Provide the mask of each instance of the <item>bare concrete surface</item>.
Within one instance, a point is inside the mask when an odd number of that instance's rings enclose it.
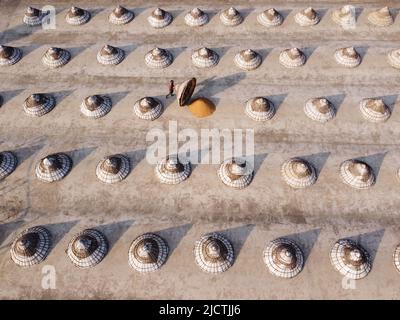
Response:
[[[25,56],[14,66],[0,69],[0,93],[5,100],[0,110],[0,150],[14,150],[20,162],[15,172],[0,183],[0,299],[65,299],[84,298],[193,299],[400,299],[399,275],[393,265],[392,254],[400,239],[399,232],[400,183],[395,175],[400,163],[400,115],[398,111],[400,71],[389,67],[385,55],[400,45],[399,1],[239,1],[197,1],[196,5],[212,15],[210,23],[198,29],[191,29],[184,24],[184,14],[195,5],[188,1],[121,1],[123,5],[134,10],[136,18],[127,25],[118,27],[109,25],[107,17],[115,1],[74,1],[75,5],[86,8],[95,13],[90,22],[82,27],[68,26],[64,19],[70,1],[52,1],[57,9],[57,30],[29,28],[21,24],[26,5],[42,7],[47,1],[4,1],[0,2],[0,43],[21,47]],[[146,134],[152,127],[168,131],[169,120],[177,120],[179,129],[190,128],[253,128],[255,132],[256,174],[250,187],[237,191],[224,186],[217,177],[218,165],[197,165],[188,180],[176,186],[161,185],[154,176],[154,167],[143,158],[147,149]],[[365,278],[356,282],[356,288],[346,289],[341,277],[330,264],[329,251],[334,242],[341,237],[355,237],[368,249],[374,260],[372,272]],[[15,235],[25,228],[40,224],[48,227],[55,237],[55,245],[45,262],[28,270],[16,267],[9,257],[9,247]],[[203,233],[220,230],[232,241],[237,257],[233,267],[223,274],[214,276],[203,273],[195,264],[192,251],[195,240]],[[267,242],[279,236],[290,236],[297,240],[306,254],[305,269],[293,280],[277,279],[269,273],[262,261],[262,250]],[[143,232],[157,232],[169,242],[171,253],[166,264],[158,272],[148,275],[139,275],[128,267],[127,251],[132,240]],[[77,270],[68,260],[65,250],[72,235],[86,227],[99,227],[110,240],[111,250],[102,263],[90,270]],[[169,78],[179,82],[194,76],[199,80],[195,95],[210,98],[218,107],[210,118],[197,119],[171,99],[165,100]],[[319,177],[316,184],[304,190],[291,190],[280,177],[280,164],[291,156],[303,156],[316,166]],[[74,162],[73,170],[64,180],[50,185],[39,182],[34,175],[34,167],[38,160],[50,152],[69,153]],[[355,190],[343,184],[338,174],[341,161],[360,156],[377,172],[377,184],[369,190]],[[127,179],[116,185],[104,185],[97,180],[94,169],[101,158],[112,153],[126,153],[134,166]],[[315,96],[327,96],[338,108],[337,118],[326,124],[313,123],[303,112],[304,101]],[[269,97],[278,108],[276,116],[267,123],[255,123],[244,115],[244,101],[259,95]],[[358,107],[359,100],[370,97],[382,97],[394,112],[388,122],[381,124],[368,123],[362,117]],[[28,118],[21,105],[28,95],[35,92],[51,92],[58,98],[55,109],[41,118]],[[106,117],[96,120],[85,119],[78,109],[82,99],[96,93],[110,94],[114,107]],[[153,122],[140,121],[133,113],[133,102],[144,96],[160,97],[166,108],[161,117]],[[58,70],[46,70],[39,59],[50,45],[69,49],[73,55],[70,63]],[[331,10],[349,3],[356,5],[359,14],[356,29],[344,31],[330,20]],[[144,63],[144,54],[155,46],[170,49],[176,59],[166,70],[149,70]],[[191,52],[202,45],[216,50],[222,57],[217,67],[209,70],[197,70],[190,61]],[[362,64],[352,71],[336,65],[333,56],[335,48],[354,45],[364,58]],[[263,63],[256,71],[242,72],[232,63],[235,52],[251,47],[262,55]],[[97,51],[106,43],[124,48],[128,56],[120,65],[113,67],[100,66],[96,60]],[[308,57],[306,66],[288,71],[278,63],[279,51],[295,46],[302,48]],[[367,22],[368,13],[385,5],[392,6],[396,22],[388,28],[372,27]],[[271,30],[257,24],[256,14],[272,6],[283,12],[286,18],[281,27]],[[156,5],[172,12],[175,20],[163,30],[152,30],[145,19]],[[318,25],[308,28],[299,28],[292,19],[297,11],[311,5],[324,17]],[[230,29],[220,24],[218,12],[232,4],[245,14],[245,22]],[[56,289],[47,291],[41,287],[43,265],[54,265],[57,274]]]

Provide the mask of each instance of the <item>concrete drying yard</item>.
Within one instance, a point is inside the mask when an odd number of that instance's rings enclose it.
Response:
[[[0,93],[4,101],[0,109],[0,150],[14,151],[20,161],[17,169],[0,184],[0,299],[75,299],[119,299],[123,298],[158,299],[400,299],[400,276],[393,265],[393,250],[400,241],[400,182],[396,176],[400,163],[400,105],[396,106],[400,89],[400,71],[390,67],[386,60],[387,52],[400,46],[399,1],[331,1],[327,0],[289,1],[196,1],[195,5],[208,12],[212,18],[208,24],[197,29],[186,26],[183,17],[195,4],[189,1],[121,1],[122,5],[133,10],[136,16],[131,23],[120,27],[109,25],[107,18],[116,1],[74,1],[74,5],[90,10],[93,15],[90,23],[77,27],[67,25],[64,18],[71,1],[52,1],[57,9],[57,29],[52,31],[26,27],[22,21],[26,6],[42,7],[51,1],[26,1],[0,0],[0,43],[20,47],[23,51],[23,59],[13,66],[0,68]],[[174,186],[160,184],[154,174],[154,165],[146,163],[146,134],[152,127],[167,130],[170,120],[177,120],[179,128],[254,128],[255,135],[256,171],[253,182],[244,190],[234,190],[223,185],[216,175],[218,165],[197,165],[187,181]],[[373,257],[373,270],[352,289],[343,289],[342,276],[330,265],[329,252],[336,239],[350,237],[359,241]],[[194,243],[202,234],[221,230],[234,245],[236,262],[227,272],[217,275],[204,274],[195,264],[192,252]],[[304,270],[292,280],[279,279],[269,273],[262,260],[262,253],[265,243],[280,236],[288,236],[297,240],[306,255]],[[36,225],[46,226],[53,235],[54,248],[44,262],[29,269],[18,268],[10,259],[9,248],[15,236],[24,229]],[[168,242],[171,252],[166,264],[157,272],[146,275],[138,274],[128,266],[127,250],[133,239],[145,232],[157,232]],[[104,232],[110,243],[110,252],[99,265],[89,270],[79,270],[72,265],[64,251],[73,234],[87,227],[94,227]],[[210,118],[195,119],[187,109],[179,107],[175,99],[164,100],[170,78],[178,83],[196,76],[198,83],[194,96],[208,97],[216,104],[216,111]],[[315,185],[302,190],[293,190],[281,179],[280,168],[283,161],[294,156],[303,156],[316,166],[319,176]],[[344,185],[339,176],[339,165],[343,160],[362,157],[375,170],[377,183],[369,190],[356,190]],[[52,152],[67,152],[72,158],[75,165],[66,179],[47,185],[37,180],[34,171],[37,161]],[[133,170],[125,180],[115,185],[104,185],[96,179],[95,168],[102,156],[125,152],[130,158]],[[336,118],[325,124],[312,121],[303,112],[304,101],[315,96],[327,96],[339,108]],[[359,100],[371,97],[382,97],[392,109],[392,116],[386,123],[374,124],[363,120],[358,107]],[[271,121],[258,124],[244,115],[244,102],[255,96],[268,96],[279,109]],[[39,119],[25,116],[22,104],[29,95],[38,92],[52,92],[58,100],[55,109]],[[112,112],[97,120],[86,119],[78,110],[83,98],[96,93],[109,94],[113,102]],[[151,122],[140,120],[133,113],[133,102],[144,96],[159,97],[166,108],[160,118]],[[330,19],[331,10],[345,4],[354,4],[358,9],[357,29],[344,31]],[[50,45],[67,49],[72,53],[72,60],[62,68],[48,71],[41,63],[41,57]],[[169,49],[175,57],[173,64],[164,70],[150,70],[144,63],[144,54],[156,46]],[[191,65],[191,52],[204,45],[218,52],[221,59],[216,68],[200,70]],[[237,51],[251,47],[263,56],[263,64],[252,72],[240,71],[232,61]],[[105,44],[122,47],[128,55],[122,63],[114,67],[100,66],[96,60],[97,51]],[[303,49],[308,59],[304,67],[287,70],[278,63],[279,51],[296,46]],[[356,69],[346,69],[338,65],[333,58],[334,49],[355,46],[364,59]],[[367,14],[386,5],[394,8],[395,24],[386,28],[372,27],[367,22]],[[311,5],[324,17],[317,26],[301,28],[294,23],[293,14]],[[258,13],[273,6],[285,16],[282,26],[270,30],[258,24],[256,18]],[[172,25],[156,31],[148,25],[146,18],[157,5],[174,15]],[[233,4],[246,18],[240,26],[230,28],[221,25],[218,13]],[[56,271],[56,289],[42,289],[42,268],[46,265],[54,266]]]

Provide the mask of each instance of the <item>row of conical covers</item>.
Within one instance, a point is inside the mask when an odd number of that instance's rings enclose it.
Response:
[[[332,20],[343,27],[350,25],[355,25],[356,21],[355,6],[347,5],[332,12]],[[368,15],[368,20],[372,25],[380,27],[386,27],[392,25],[394,20],[388,7],[383,8],[372,12]],[[296,13],[294,17],[295,22],[302,27],[315,25],[319,23],[321,18],[318,14],[311,6]],[[274,8],[270,8],[258,14],[257,21],[262,25],[268,27],[275,27],[281,25],[284,19],[282,15]],[[90,21],[91,15],[89,11],[73,6],[68,11],[65,18],[67,23],[73,25],[82,25]],[[150,25],[155,28],[162,28],[167,26],[172,22],[173,18],[170,13],[159,8],[156,8],[147,19]],[[209,22],[209,17],[207,13],[198,8],[194,8],[186,14],[184,18],[185,22],[188,26],[195,27],[203,26]],[[119,5],[109,15],[109,22],[118,25],[123,25],[128,23],[134,19],[134,12]],[[220,19],[223,24],[227,26],[237,26],[245,20],[238,10],[233,7],[223,10],[220,14]],[[32,7],[28,7],[23,18],[24,23],[30,26],[36,26],[41,24],[47,13]]]
[[[224,184],[230,187],[238,189],[242,189],[248,186],[252,181],[254,174],[254,169],[249,162],[238,157],[234,157],[226,160],[221,164],[217,172],[218,176]],[[286,160],[281,167],[281,172],[283,180],[290,186],[297,189],[308,187],[314,184],[317,180],[317,172],[313,165],[309,162],[301,158],[296,157]],[[341,163],[340,168],[340,177],[345,184],[357,189],[366,189],[374,185],[376,181],[376,177],[372,168],[366,162],[356,159],[350,159]],[[45,182],[53,182],[61,180],[71,171],[73,164],[72,160],[67,154],[61,153],[55,153],[42,158],[37,164],[35,168],[35,172],[38,179]],[[181,161],[178,156],[171,155],[159,161],[155,167],[155,174],[161,183],[170,184],[178,184],[186,180],[191,175],[191,165],[189,161]],[[99,180],[105,183],[114,183],[119,182],[126,178],[131,170],[129,158],[121,154],[115,154],[104,158],[99,162],[96,168],[96,174]],[[0,152],[0,180],[4,179],[16,169],[18,161],[15,155],[11,151]],[[400,179],[400,168],[397,173]]]
[[[196,264],[204,271],[210,273],[223,273],[233,265],[235,258],[234,250],[230,241],[220,233],[208,233],[195,242],[193,252]],[[303,269],[305,260],[303,252],[299,245],[293,240],[286,238],[277,238],[266,245],[263,251],[263,260],[267,268],[273,275],[283,278],[292,278],[298,275]],[[12,259],[18,266],[29,267],[44,261],[50,252],[52,245],[51,234],[45,227],[37,226],[25,230],[14,239],[10,250]],[[348,278],[357,280],[366,277],[372,268],[372,260],[367,250],[357,243],[350,239],[340,239],[335,243],[330,252],[330,262],[339,273]],[[166,261],[169,253],[168,243],[161,237],[153,233],[145,233],[136,238],[132,243],[128,251],[128,263],[135,270],[142,273],[157,271]],[[104,234],[95,229],[86,229],[73,236],[68,245],[66,252],[72,263],[79,268],[88,268],[93,267],[102,261],[108,252],[108,241]],[[400,272],[400,244],[394,251],[393,258],[396,269]]]
[[[306,116],[313,120],[321,123],[325,123],[333,119],[336,115],[336,108],[327,98],[321,97],[308,99],[304,106],[304,112]],[[367,120],[373,123],[378,123],[387,121],[391,115],[391,109],[386,105],[382,99],[376,98],[369,98],[361,100],[359,106],[362,116]],[[111,98],[106,95],[93,95],[85,98],[80,105],[80,110],[87,118],[97,119],[102,117],[109,113],[112,107],[112,103]],[[23,107],[26,114],[33,117],[40,117],[50,112],[56,106],[56,99],[50,94],[44,94],[36,93],[29,96],[23,103]],[[274,105],[271,101],[263,97],[256,97],[248,100],[245,104],[245,113],[249,118],[260,122],[269,120],[273,118],[276,112]],[[164,107],[161,101],[152,97],[143,97],[134,103],[133,110],[136,116],[141,119],[152,121],[160,117],[164,109]]]
[[[303,109],[306,116],[313,120],[321,123],[325,123],[333,119],[336,115],[336,108],[326,97],[318,97],[309,99],[306,101]],[[378,98],[368,98],[366,99],[362,99],[359,104],[359,108],[363,117],[369,122],[376,123],[386,122],[391,117],[391,109],[386,105],[382,99]],[[256,121],[267,121],[273,118],[276,111],[273,103],[265,97],[255,97],[247,101],[245,105],[245,112],[247,116]]]
[[[174,59],[172,53],[166,49],[156,47],[145,54],[144,59],[147,66],[153,69],[163,69],[171,65]],[[61,67],[67,64],[71,60],[71,55],[69,51],[65,49],[55,47],[51,47],[45,53],[42,58],[42,63],[47,67],[53,69]],[[257,69],[262,64],[262,59],[259,53],[251,49],[246,49],[238,52],[234,57],[234,62],[236,66],[243,70],[248,71]],[[206,46],[193,51],[191,58],[193,65],[199,68],[208,68],[215,67],[219,61],[219,54]],[[121,48],[115,47],[107,44],[101,48],[97,54],[97,61],[103,65],[117,65],[123,61],[125,57],[125,51]],[[334,53],[334,58],[339,65],[349,68],[354,68],[360,65],[362,60],[361,56],[354,47],[338,48]],[[299,49],[295,47],[283,50],[279,56],[279,61],[281,65],[287,68],[295,68],[303,66],[307,61],[306,55]],[[22,57],[22,52],[20,48],[15,47],[0,45],[0,66],[11,66],[18,62]],[[395,68],[400,68],[400,49],[396,49],[389,52],[387,56],[388,63]]]

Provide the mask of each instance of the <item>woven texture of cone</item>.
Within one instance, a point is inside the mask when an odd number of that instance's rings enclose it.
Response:
[[[368,21],[372,24],[379,27],[386,27],[392,25],[394,21],[388,7],[383,7],[382,9],[372,12],[368,15]]]
[[[173,61],[173,57],[171,53],[168,50],[159,48],[154,48],[154,49],[148,52],[145,56],[145,62],[148,67],[156,69],[162,69],[168,67]]]
[[[254,97],[256,98],[249,99],[246,103],[245,108],[245,112],[247,116],[256,121],[267,121],[271,119],[275,114],[275,108],[272,102],[267,99],[263,97]]]
[[[23,106],[25,112],[28,116],[35,117],[40,117],[46,114],[52,110],[55,106],[56,105],[56,101],[54,97],[50,95],[46,94],[32,94],[24,101]]]
[[[67,250],[67,254],[70,259],[75,266],[79,268],[88,268],[93,267],[102,261],[106,255],[108,251],[108,242],[106,238],[100,231],[93,229],[86,229],[74,236],[69,243]]]
[[[369,99],[363,99],[360,103],[360,109],[361,113],[365,119],[369,121],[374,123],[378,123],[387,121],[390,117],[391,116],[391,112],[388,106],[386,106],[382,99],[373,99],[367,98]]]
[[[344,183],[354,188],[359,189],[365,189],[370,187],[375,184],[375,175],[372,168],[364,162],[359,160],[351,159],[352,160],[347,160],[343,162],[340,166],[340,175]]]
[[[32,7],[28,7],[24,15],[23,20],[24,23],[29,26],[37,26],[42,24],[43,17],[46,15],[40,10]]]
[[[167,26],[171,23],[173,19],[172,15],[168,12],[160,8],[156,8],[152,13],[147,19],[149,23],[152,27],[157,29],[166,27]]]
[[[356,25],[356,20],[355,7],[351,5],[346,5],[342,7],[333,11],[331,17],[334,22],[344,28],[352,27]]]
[[[35,172],[38,179],[44,182],[48,182],[49,183],[61,180],[69,173],[72,168],[72,159],[68,155],[61,153],[52,154],[40,160],[36,166]]]
[[[294,68],[299,67],[304,65],[306,61],[306,57],[302,51],[297,48],[293,48],[289,49],[286,49],[281,52],[279,56],[279,60],[280,64],[287,68]]]
[[[297,189],[309,187],[315,183],[317,179],[315,168],[308,162],[302,159],[298,158],[291,158],[284,162],[281,167],[281,172],[283,180],[291,187]]]
[[[310,26],[315,25],[319,23],[320,19],[317,13],[313,8],[309,7],[297,13],[294,18],[295,18],[296,23],[301,26]]]
[[[202,236],[195,244],[194,249],[195,263],[204,271],[210,273],[220,273],[224,272],[229,269],[232,265],[234,261],[234,251],[230,241],[220,234],[216,233],[213,233]]]
[[[393,254],[393,262],[395,267],[398,272],[400,272],[400,245],[397,245]]]
[[[43,56],[42,59],[42,63],[46,66],[53,69],[54,68],[58,68],[63,66],[68,63],[71,57],[70,53],[67,50],[59,48],[49,48]]]
[[[247,71],[253,70],[257,68],[261,65],[262,61],[261,56],[256,52],[250,49],[246,49],[241,51],[235,55],[234,60],[235,64],[241,69]]]
[[[220,19],[223,24],[227,26],[236,26],[242,23],[243,22],[243,18],[239,12],[239,11],[232,7],[228,9],[222,11],[220,15]]]
[[[91,14],[86,10],[76,7],[71,7],[71,8],[66,15],[66,22],[71,25],[82,25],[86,23],[90,20],[91,16]]]
[[[125,179],[128,175],[130,171],[130,163],[129,159],[125,156],[120,154],[109,156],[101,160],[98,164],[96,168],[96,175],[99,180],[105,183],[111,184],[119,182]]]
[[[133,109],[137,117],[144,120],[148,120],[152,121],[158,118],[159,118],[163,111],[163,107],[162,103],[158,99],[151,97],[144,97],[135,102]]]
[[[275,27],[281,25],[283,21],[283,18],[281,14],[273,8],[264,11],[257,15],[257,21],[262,25],[268,27]]]
[[[143,273],[152,272],[157,270],[166,262],[168,255],[169,249],[167,244],[164,239],[157,235],[152,233],[148,233],[140,236],[133,241],[129,249],[128,257],[129,265],[134,269],[139,272]]]
[[[83,114],[87,117],[94,119],[96,119],[104,116],[108,113],[109,113],[112,107],[112,103],[111,99],[107,96],[103,95],[92,95],[94,96],[89,96],[85,98],[81,104],[80,109]]]
[[[7,177],[9,175],[15,170],[18,163],[17,157],[11,152],[7,151],[3,151],[5,152],[0,152],[0,181]]]
[[[304,107],[304,111],[307,116],[311,119],[322,123],[326,123],[334,118],[336,114],[336,110],[330,101],[325,98],[313,98],[308,100],[307,100]]]
[[[341,48],[336,50],[334,56],[337,62],[338,63],[346,67],[351,68],[357,67],[361,62],[361,57],[354,47],[350,47],[346,48]]]
[[[19,61],[22,57],[22,52],[19,48],[7,46],[0,45],[0,66],[8,66],[13,65]]]
[[[391,50],[393,51],[389,52],[388,56],[387,56],[389,64],[393,67],[399,69],[400,69],[400,49],[395,49],[397,50]]]
[[[106,45],[98,52],[97,57],[97,61],[102,64],[105,65],[116,65],[120,63],[124,60],[125,56],[125,53],[123,49],[117,47],[109,46],[111,45]]]
[[[194,8],[189,12],[185,15],[184,19],[186,24],[189,26],[193,27],[197,27],[202,26],[208,23],[209,19],[208,15],[200,9],[198,8]]]
[[[36,226],[25,230],[20,234],[16,238],[13,242],[10,251],[11,257],[14,262],[18,265],[22,267],[28,267],[32,266],[41,262],[46,258],[50,251],[51,245],[51,235],[49,231],[45,228],[41,226]]]
[[[242,189],[248,186],[251,182],[253,178],[254,171],[253,170],[248,162],[240,159],[232,158],[233,159],[228,159],[223,162],[220,166],[218,171],[218,175],[224,184],[231,187],[238,189]]]
[[[219,61],[219,57],[217,53],[209,48],[204,47],[194,51],[192,55],[192,62],[196,67],[201,68],[208,68],[213,67],[217,65]]]
[[[270,242],[265,248],[263,254],[263,259],[269,271],[274,275],[278,277],[285,278],[292,278],[299,274],[302,271],[304,263],[304,258],[303,253],[299,246],[293,241],[289,239],[282,238],[278,238]]]
[[[331,250],[330,254],[330,258],[332,266],[341,274],[347,278],[356,280],[363,278],[368,275],[372,267],[372,262],[368,253],[364,248],[357,244],[353,241],[349,239],[341,239],[335,243]]]
[[[128,23],[134,19],[134,13],[126,8],[119,5],[110,13],[109,18],[109,22],[116,25],[123,25]]]
[[[169,156],[162,160],[156,165],[155,169],[155,173],[157,177],[161,183],[170,184],[177,184],[182,182],[188,178],[191,172],[191,166],[190,162],[182,163],[179,161],[178,157],[174,156]]]

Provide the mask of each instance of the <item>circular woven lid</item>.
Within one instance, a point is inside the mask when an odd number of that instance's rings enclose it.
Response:
[[[72,168],[72,162],[71,158],[67,155],[62,153],[58,153],[56,154],[52,154],[45,157],[40,160],[36,167],[35,173],[37,177],[41,180],[45,182],[52,182],[60,180],[68,174]]]
[[[204,236],[199,240],[195,242],[194,252],[195,260],[198,266],[204,271],[210,273],[220,273],[225,271],[231,267],[234,261],[234,253],[233,248],[231,244],[225,237],[220,234],[216,233],[212,233]]]
[[[363,99],[360,103],[360,108],[361,112],[364,117],[365,118],[371,122],[384,122],[388,120],[391,114],[391,112],[389,108],[384,102],[382,99],[373,99],[369,98],[367,99]]]
[[[340,167],[340,174],[343,182],[355,188],[364,189],[372,186],[375,182],[375,176],[372,168],[366,163],[360,160],[353,159],[347,160],[342,163]]]
[[[41,14],[42,13],[41,10],[38,9],[30,6],[28,6],[26,10],[25,15],[31,17],[39,17]]]
[[[342,239],[337,241],[333,247],[330,254],[331,263],[335,269],[348,278],[357,280],[365,277],[370,271],[372,267],[372,262],[368,253],[364,248],[357,244],[353,241],[349,239]]]
[[[251,101],[250,103],[252,111],[259,112],[269,112],[272,107],[272,106],[269,100],[263,97],[256,97],[258,98],[251,99]]]
[[[183,106],[188,104],[194,92],[196,85],[196,78],[192,78],[192,79],[186,81],[180,84],[178,88],[177,95],[177,99],[180,106]]]
[[[126,178],[130,171],[130,164],[129,160],[126,156],[119,154],[106,157],[99,162],[96,169],[96,174],[99,179],[103,182],[108,183],[114,183],[119,182]]]
[[[130,247],[129,252],[129,263],[131,267],[140,272],[150,272],[158,270],[165,262],[167,258],[169,249],[167,244],[164,239],[157,235],[152,233],[148,233],[140,236],[134,240]]]
[[[286,278],[290,278],[294,277],[301,272],[304,264],[304,259],[303,254],[300,248],[294,241],[287,239],[283,238],[279,238],[272,241],[268,244],[264,250],[263,257],[264,261],[268,268],[271,273],[279,277]]]
[[[78,7],[74,6],[72,6],[68,12],[67,15],[72,18],[73,17],[80,17],[84,15],[85,14],[85,10],[82,9]]]
[[[393,18],[390,12],[388,7],[384,7],[376,11],[372,12],[368,15],[368,19],[373,25],[383,27],[393,24]]]
[[[50,251],[51,243],[51,234],[46,228],[39,226],[31,228],[27,229],[17,236],[12,245],[10,251],[12,260],[18,265],[24,267],[28,267],[41,262],[45,259]]]
[[[7,59],[13,55],[14,53],[15,48],[8,46],[0,45],[0,58],[5,59]]]
[[[232,158],[224,161],[221,165],[218,171],[218,174],[223,183],[229,186],[234,188],[241,189],[247,187],[251,183],[254,173],[253,169],[248,162],[242,159],[238,158]]]
[[[97,109],[103,104],[104,100],[104,98],[100,95],[93,95],[85,98],[84,101],[87,108],[88,109],[91,111],[93,111]]]
[[[104,235],[100,231],[93,229],[86,229],[74,236],[71,240],[68,246],[67,253],[69,257],[74,265],[80,268],[87,268],[92,267],[99,263],[106,255],[108,251],[108,242]]]
[[[124,7],[120,5],[118,5],[113,11],[113,12],[115,16],[115,17],[120,18],[125,15],[129,13],[130,11],[128,10]]]
[[[306,160],[298,158],[291,158],[283,163],[281,169],[281,173],[283,178],[288,185],[294,188],[304,188],[309,186],[315,183],[317,179],[315,168],[308,162]]]
[[[160,182],[168,184],[177,184],[187,179],[191,172],[191,166],[190,162],[183,163],[179,161],[179,157],[175,155],[169,155],[164,159],[159,162],[156,167],[155,170],[156,175],[160,181]]]
[[[0,152],[0,180],[4,179],[6,177],[12,173],[16,168],[18,163],[17,157],[11,152],[7,151],[2,151],[4,152]]]
[[[323,97],[319,97],[317,98],[312,98],[306,101],[304,109],[305,114],[311,119],[319,122],[324,123],[334,118],[336,114],[336,109],[329,100]]]

